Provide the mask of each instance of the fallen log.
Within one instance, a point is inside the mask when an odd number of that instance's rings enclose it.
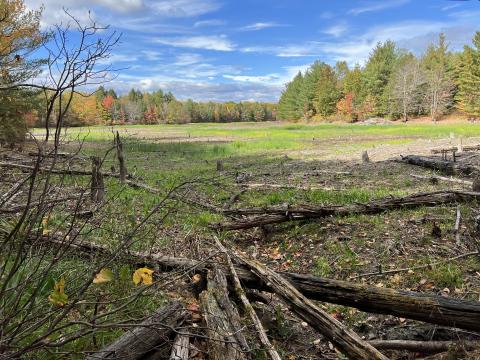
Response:
[[[174,343],[173,344],[172,351],[170,356],[170,360],[188,360],[189,358],[189,352],[190,340],[188,335],[182,334],[178,334],[175,339]]]
[[[414,174],[410,174],[411,177],[418,179],[427,180],[431,182],[438,181],[443,181],[461,184],[467,186],[471,188],[473,184],[473,182],[471,181],[460,179],[448,177],[438,176],[434,175],[430,176],[426,176]]]
[[[417,352],[433,354],[443,352],[453,348],[461,348],[468,351],[474,350],[480,347],[480,341],[421,341],[399,340],[372,340],[368,342],[377,349],[388,350],[403,350],[413,352]]]
[[[203,317],[208,338],[209,359],[216,360],[226,360],[247,359],[247,354],[250,350],[245,338],[242,333],[242,327],[240,324],[240,318],[237,311],[228,298],[227,280],[222,271],[216,269],[213,271],[208,271],[208,276],[207,289],[200,294],[200,306]]]
[[[455,162],[431,157],[412,155],[402,156],[401,160],[398,161],[426,168],[437,170],[445,173],[449,175],[459,174],[460,175],[470,175],[474,173],[478,173],[480,169],[478,167],[462,163]]]
[[[287,280],[282,276],[259,263],[240,256],[235,256],[269,286],[290,308],[295,314],[319,332],[339,348],[339,350],[352,359],[376,359],[387,360],[387,358],[371,345],[363,340],[354,332],[343,325],[333,317],[317,306],[303,295]]]
[[[188,317],[188,313],[180,302],[173,302],[168,306],[159,310],[145,320],[133,329],[127,331],[111,344],[101,350],[91,354],[85,359],[89,360],[110,359],[127,359],[132,360],[141,359],[146,354],[170,341],[170,339],[175,329],[181,327]]]
[[[428,323],[476,331],[480,331],[480,302],[462,300],[416,292],[374,287],[352,282],[322,278],[310,275],[291,273],[279,273],[290,281],[302,294],[311,299],[352,307],[370,313],[387,314],[410,319],[423,321]],[[148,253],[130,251],[122,259],[136,266],[159,267],[166,270],[184,270],[188,272],[205,272],[207,268],[205,263],[195,260],[171,257]],[[52,237],[43,237],[43,244],[47,246],[67,246],[75,256],[83,256],[89,259],[98,256],[111,256],[113,250],[108,249],[107,247],[85,242],[77,242],[73,244],[66,244]],[[245,286],[249,288],[270,291],[269,287],[243,266],[236,265],[235,269],[239,278]]]
[[[431,207],[445,204],[463,202],[475,200],[480,200],[480,192],[476,192],[451,190],[420,193],[397,198],[390,197],[363,204],[357,204],[313,207],[313,206],[258,208],[224,210],[224,214],[229,215],[245,216],[252,215],[260,215],[255,217],[223,223],[210,225],[212,228],[220,230],[238,230],[291,221],[295,221],[324,218],[332,216],[347,216],[357,214],[377,214],[393,210],[418,208],[424,206]]]

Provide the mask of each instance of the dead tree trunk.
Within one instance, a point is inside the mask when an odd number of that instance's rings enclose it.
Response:
[[[86,360],[113,359],[127,359],[131,360],[142,359],[144,355],[157,348],[159,348],[168,343],[175,329],[181,326],[188,317],[188,313],[180,302],[175,302],[170,305],[161,309],[145,320],[132,330],[127,331],[110,345],[103,349],[88,356]]]
[[[321,309],[303,295],[288,281],[283,277],[259,263],[252,261],[242,257],[238,257],[242,262],[263,281],[290,307],[293,312],[312,327],[318,331],[334,344],[345,354],[352,359],[378,359],[387,360],[387,358],[372,346],[363,340],[354,332],[347,328],[334,318]]]
[[[378,349],[393,350],[404,350],[413,352],[430,353],[430,354],[443,352],[453,348],[462,348],[469,351],[480,348],[480,341],[421,341],[399,340],[373,340],[368,342]]]
[[[206,330],[209,340],[209,359],[216,360],[226,360],[247,359],[246,353],[249,351],[249,347],[242,333],[242,327],[240,324],[240,318],[237,311],[228,298],[227,281],[224,274],[220,270],[208,271],[208,282],[207,289],[200,294],[200,302],[205,324]]]
[[[115,141],[117,156],[119,162],[120,180],[122,184],[125,183],[127,176],[127,171],[125,163],[124,155],[123,150],[123,146],[118,130],[116,133],[116,141]]]
[[[104,184],[103,175],[101,172],[101,158],[94,156],[92,159],[92,167],[91,190],[91,200],[96,203],[100,203],[104,200],[105,192],[105,188]]]
[[[423,156],[410,155],[402,157],[401,161],[409,164],[423,167],[440,171],[448,175],[452,175],[456,174],[463,175],[470,175],[474,173],[478,173],[479,169],[474,166],[457,162]]]
[[[324,218],[332,216],[347,216],[355,214],[378,214],[387,211],[403,209],[410,209],[425,206],[431,207],[451,203],[465,202],[480,199],[480,193],[476,192],[462,191],[450,190],[452,191],[440,191],[425,193],[419,193],[403,197],[395,198],[390,197],[363,204],[355,204],[336,206],[325,206],[315,207],[307,206],[292,208],[294,207],[280,207],[262,208],[242,209],[224,210],[223,213],[227,215],[246,216],[252,216],[252,217],[240,220],[212,225],[210,227],[221,230],[238,230],[291,221],[295,221]]]
[[[302,294],[311,299],[352,307],[366,312],[392,315],[405,318],[423,321],[434,324],[476,331],[480,331],[480,302],[463,300],[415,292],[368,286],[352,282],[322,278],[310,275],[291,273],[280,273],[298,289]],[[134,265],[156,267],[164,269],[184,270],[194,272],[206,272],[206,265],[199,261],[188,259],[170,257],[147,253],[130,251],[122,260]],[[112,250],[104,246],[82,242],[67,244],[52,237],[45,237],[41,239],[45,246],[67,246],[75,256],[83,256],[88,258],[100,256],[111,256]],[[239,278],[247,288],[271,291],[268,285],[262,281],[245,267],[237,264],[235,268]]]

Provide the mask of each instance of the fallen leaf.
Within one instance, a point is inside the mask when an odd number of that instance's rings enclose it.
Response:
[[[146,285],[151,285],[153,282],[153,278],[152,274],[155,272],[153,270],[146,268],[139,268],[134,272],[133,277],[133,281],[135,285],[143,284]]]
[[[96,284],[100,284],[112,281],[114,277],[114,275],[112,271],[106,268],[104,268],[97,274],[96,274],[93,280],[93,283]]]

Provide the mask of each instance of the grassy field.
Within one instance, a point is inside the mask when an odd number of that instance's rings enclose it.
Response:
[[[351,125],[268,123],[238,123],[234,124],[206,124],[70,128],[65,134],[65,150],[72,151],[82,145],[80,153],[87,156],[98,155],[104,158],[103,171],[117,171],[117,161],[113,151],[109,151],[113,142],[113,131],[119,131],[123,139],[127,168],[133,179],[159,189],[158,194],[121,185],[115,177],[106,179],[107,197],[117,200],[103,209],[101,226],[84,230],[86,238],[112,247],[174,187],[184,184],[172,207],[162,210],[137,236],[132,249],[167,255],[198,259],[207,258],[214,250],[213,237],[218,236],[238,250],[256,258],[275,270],[300,272],[341,279],[359,281],[382,287],[389,287],[447,294],[478,300],[480,289],[480,262],[476,256],[454,261],[448,259],[477,248],[471,236],[475,204],[462,204],[462,244],[457,246],[452,229],[455,222],[456,206],[451,206],[395,211],[373,216],[357,216],[291,223],[260,229],[218,233],[208,226],[226,219],[214,209],[300,205],[335,205],[361,203],[390,196],[400,196],[422,191],[463,187],[446,183],[436,184],[412,178],[409,174],[429,175],[431,171],[387,160],[400,154],[415,153],[428,154],[431,148],[455,145],[462,136],[464,143],[479,143],[480,126],[468,123],[444,124]],[[339,314],[353,327],[367,323],[371,328],[380,327],[387,317],[375,317],[368,320],[359,311],[328,305],[328,311]],[[432,263],[436,265],[389,276],[356,278],[361,274],[377,270],[424,266]],[[177,296],[187,296],[181,287],[157,289],[155,304]],[[285,357],[300,350],[289,344],[290,338],[279,336],[278,341],[282,344]],[[62,180],[73,186],[88,185],[89,178],[68,177]],[[153,310],[146,298],[136,305],[135,311],[148,313]],[[362,165],[359,154],[366,149],[374,161]],[[73,277],[71,264],[66,264],[63,276]],[[88,344],[75,343],[72,348],[90,349]],[[80,262],[73,267],[73,274],[87,265]],[[60,213],[52,222],[62,226],[63,221]],[[436,225],[441,229],[440,238],[431,231]],[[101,341],[108,342],[115,334],[107,333]],[[40,128],[32,131],[39,138],[43,133]],[[126,291],[124,285],[119,289],[111,289],[112,293]],[[399,319],[392,319],[394,325],[404,324]],[[222,169],[217,171],[217,160],[222,163]],[[114,271],[122,272],[120,263]],[[89,161],[81,167],[90,167]]]

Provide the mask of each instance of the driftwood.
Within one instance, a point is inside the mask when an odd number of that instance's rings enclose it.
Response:
[[[372,340],[368,342],[377,349],[392,350],[404,350],[414,352],[428,353],[430,354],[443,352],[453,348],[461,348],[468,351],[480,348],[480,341],[422,341],[400,340]]]
[[[140,324],[131,330],[127,331],[110,345],[103,349],[88,356],[86,360],[111,359],[130,359],[128,360],[142,359],[144,355],[159,347],[169,342],[172,335],[175,329],[180,327],[188,317],[188,313],[180,302],[173,302],[168,306],[159,310]]]
[[[221,243],[216,237],[215,239],[217,245],[221,251],[225,254],[230,272],[233,282],[233,286],[237,296],[241,300],[245,313],[248,314],[258,334],[261,343],[269,355],[272,360],[281,360],[281,358],[270,342],[263,326],[255,311],[247,297],[243,289],[232,261],[228,251]]]
[[[410,174],[413,178],[425,180],[431,181],[429,182],[443,181],[461,184],[470,187],[472,187],[473,182],[471,181],[460,179],[448,177],[438,176],[434,175],[428,176],[419,175],[415,174]]]
[[[310,275],[291,273],[280,273],[299,290],[302,294],[311,299],[352,307],[366,312],[392,315],[404,318],[423,321],[434,324],[476,331],[480,331],[480,302],[462,300],[416,292],[374,287],[352,282],[322,278]],[[122,260],[134,265],[156,267],[168,270],[172,269],[179,270],[183,269],[189,272],[205,272],[207,267],[204,263],[194,260],[164,256],[142,252],[132,252],[125,255]],[[77,256],[91,257],[112,255],[112,251],[106,247],[89,243],[64,244],[52,237],[43,237],[43,243],[47,246],[67,246]],[[267,291],[271,290],[268,285],[261,281],[244,266],[236,265],[235,270],[245,287]]]
[[[465,191],[440,191],[415,194],[397,198],[390,197],[363,204],[354,204],[338,206],[325,206],[315,207],[311,206],[295,207],[279,207],[224,210],[224,214],[241,216],[258,215],[247,219],[211,225],[212,228],[223,230],[234,230],[245,229],[267,225],[293,221],[324,218],[332,216],[347,216],[357,214],[376,214],[392,210],[418,208],[424,206],[434,206],[452,203],[471,201],[480,199],[480,193]]]
[[[247,359],[246,353],[249,352],[249,347],[242,333],[242,328],[239,315],[235,308],[228,298],[227,280],[222,271],[216,269],[213,271],[208,271],[208,278],[207,289],[200,294],[200,303],[203,316],[208,337],[209,348],[209,359],[216,360],[224,360]]]
[[[470,175],[474,173],[478,173],[480,169],[474,166],[457,162],[440,159],[431,157],[412,155],[402,156],[400,161],[408,164],[415,165],[423,167],[440,171],[445,173],[449,175],[459,174],[460,175]]]
[[[363,340],[354,332],[343,325],[337,320],[321,309],[303,295],[285,278],[257,262],[249,260],[243,257],[238,257],[244,264],[270,287],[290,308],[295,314],[319,332],[334,344],[344,353],[352,359],[380,359],[385,360],[388,359],[372,346]]]

